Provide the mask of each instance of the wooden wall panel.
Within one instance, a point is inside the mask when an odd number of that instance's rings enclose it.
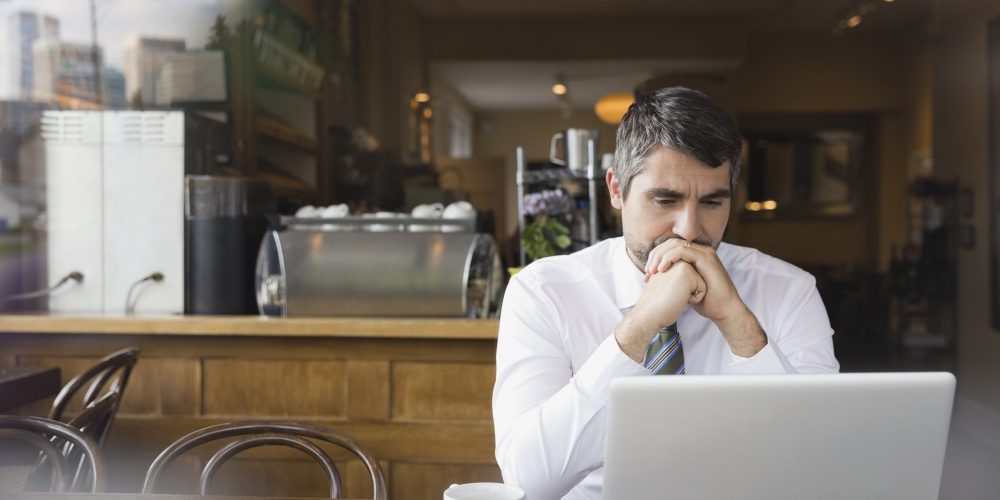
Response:
[[[381,461],[394,500],[436,498],[451,483],[500,480],[495,462],[490,402],[494,377],[495,339],[415,339],[350,337],[240,336],[141,334],[0,334],[6,356],[18,364],[61,366],[66,380],[122,345],[136,345],[142,352],[104,452],[109,464],[109,488],[114,492],[138,492],[151,460],[170,443],[192,431],[223,422],[256,419],[295,421],[324,426],[350,435],[365,446]],[[242,469],[238,485],[250,487],[258,480],[266,483],[264,489],[237,491],[301,496],[326,491],[321,469],[295,450],[269,447],[248,451],[232,464]],[[167,471],[167,492],[190,492],[197,479],[197,468],[207,456],[200,448]],[[370,494],[370,480],[358,461],[348,461],[342,472],[347,498],[364,498]],[[337,463],[347,460],[346,453],[330,448]]]
[[[286,359],[272,360],[206,359],[204,363],[204,396],[203,407],[205,415],[282,416],[313,416],[332,417],[345,415],[347,386],[345,363],[340,361],[293,360]]]
[[[456,420],[491,421],[491,400],[496,368],[492,364],[478,363],[414,363],[402,362],[393,364],[392,371],[393,403],[392,408],[393,418],[401,420]]]
[[[368,470],[360,460],[355,460],[347,463],[347,467],[341,470],[345,485],[343,497],[360,499],[373,498],[372,482]],[[387,486],[391,485],[391,465],[389,461],[379,460],[379,464],[382,470]]]
[[[388,421],[390,414],[390,383],[389,378],[390,370],[389,361],[348,361],[347,365],[348,381],[348,415],[351,419]]]
[[[139,359],[131,375],[118,414],[154,416],[165,415],[196,415],[200,410],[201,401],[200,364],[197,359],[169,359],[145,357],[141,353]],[[22,356],[19,363],[24,366],[55,366],[60,367],[63,385],[98,362],[99,357],[55,356]],[[51,406],[52,398],[24,408],[27,413],[41,414],[46,413]],[[88,386],[84,386],[67,409],[67,414],[75,414],[80,407],[80,401]]]
[[[389,497],[394,500],[402,500],[433,499],[442,498],[443,491],[453,484],[476,482],[503,482],[498,466],[447,464],[403,463],[393,463],[392,468],[392,477]]]
[[[127,385],[119,411],[120,415],[164,416],[170,415],[185,416],[193,416],[200,413],[201,401],[201,363],[196,359],[159,358],[143,357],[141,353]]]

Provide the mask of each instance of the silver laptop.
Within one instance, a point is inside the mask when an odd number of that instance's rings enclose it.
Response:
[[[820,375],[664,376],[618,378],[611,385],[603,490],[603,499],[698,499],[823,500],[866,499],[937,500],[939,490],[956,381],[951,373],[867,373]]]

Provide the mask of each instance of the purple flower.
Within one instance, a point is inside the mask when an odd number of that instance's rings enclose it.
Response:
[[[571,212],[574,205],[572,199],[564,192],[560,189],[556,189],[527,194],[524,197],[524,210],[527,215],[537,215],[541,214],[554,215],[567,213]]]

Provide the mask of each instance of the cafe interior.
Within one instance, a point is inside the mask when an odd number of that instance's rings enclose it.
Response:
[[[1000,486],[1000,315],[1000,3],[988,0],[251,0],[0,0],[0,325],[0,429],[0,460],[0,493],[38,491],[112,492],[124,498],[156,498],[149,494],[434,499],[454,483],[503,482],[496,460],[491,406],[499,318],[507,280],[534,259],[576,251],[622,233],[619,213],[611,206],[603,175],[614,163],[616,126],[637,94],[679,85],[703,91],[733,116],[744,138],[743,168],[723,241],[760,250],[812,273],[829,317],[841,372],[951,371],[958,380],[940,499],[995,499]],[[71,449],[48,447],[43,460],[21,435],[32,433],[76,443]]]

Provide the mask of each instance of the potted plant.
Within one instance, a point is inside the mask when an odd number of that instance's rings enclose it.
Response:
[[[566,193],[559,189],[554,189],[524,195],[524,213],[532,217],[531,223],[526,226],[522,236],[522,243],[526,254],[530,259],[535,260],[560,253],[571,246],[570,231],[566,224],[561,220],[570,216],[574,205],[573,201]]]

